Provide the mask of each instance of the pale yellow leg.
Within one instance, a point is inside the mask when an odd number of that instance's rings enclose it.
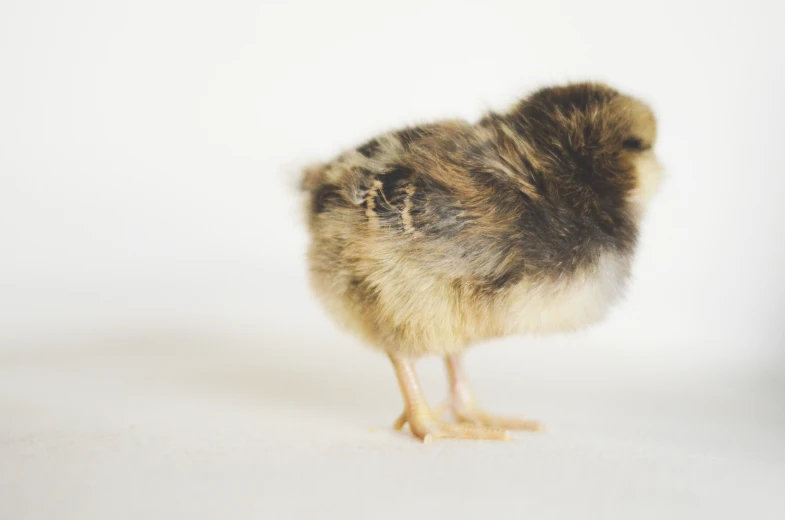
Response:
[[[460,423],[489,426],[508,429],[535,431],[541,431],[542,427],[538,422],[508,417],[499,417],[485,412],[477,408],[474,398],[463,370],[461,359],[458,354],[446,356],[445,360],[450,388],[450,396],[446,406]]]
[[[391,355],[391,360],[394,367],[404,400],[404,412],[395,422],[394,427],[401,430],[408,421],[412,433],[425,443],[429,443],[438,438],[482,439],[489,440],[506,440],[510,438],[509,434],[504,428],[478,424],[454,424],[441,422],[431,411],[425,400],[416,375],[412,360]]]

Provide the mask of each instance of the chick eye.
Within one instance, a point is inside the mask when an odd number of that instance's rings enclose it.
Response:
[[[636,138],[630,138],[622,141],[622,146],[627,149],[636,150],[643,150],[643,144],[641,140]]]

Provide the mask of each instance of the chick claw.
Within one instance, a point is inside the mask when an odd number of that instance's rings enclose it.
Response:
[[[429,409],[422,409],[412,412],[405,410],[394,423],[394,428],[399,431],[408,423],[413,434],[427,444],[432,443],[435,439],[442,438],[483,440],[510,440],[511,436],[506,429],[488,425],[463,423],[457,424],[442,422]]]

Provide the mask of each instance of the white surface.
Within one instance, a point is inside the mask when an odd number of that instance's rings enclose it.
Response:
[[[503,348],[482,349],[469,357],[482,401],[497,410],[519,410],[546,421],[548,432],[522,435],[508,443],[470,443],[448,440],[425,446],[389,427],[401,404],[391,371],[384,360],[344,350],[339,345],[295,344],[287,357],[258,346],[271,338],[211,334],[203,329],[194,335],[153,329],[145,334],[115,336],[71,346],[73,350],[38,348],[0,356],[0,410],[4,423],[0,457],[0,517],[11,519],[46,518],[386,518],[458,517],[545,518],[744,518],[781,519],[785,513],[785,427],[780,388],[758,388],[745,381],[667,378],[657,371],[629,373],[621,362],[615,368],[625,374],[625,382],[607,382],[613,371],[603,370],[588,358],[563,361],[564,371],[548,370],[554,354],[535,353],[525,366],[510,368]],[[426,384],[435,403],[444,385],[434,363],[424,363]],[[303,353],[323,347],[335,349],[335,357],[324,352],[303,360]],[[587,375],[564,378],[578,366],[592,367]],[[366,361],[361,370],[339,365],[344,362],[356,366],[358,357]],[[281,338],[278,348],[293,338]]]
[[[388,516],[443,511],[552,518],[783,518],[785,378],[784,273],[785,119],[785,3],[775,1],[721,2],[667,1],[636,6],[626,2],[259,2],[255,1],[17,2],[0,1],[0,449],[0,519],[213,516],[254,512],[292,518],[298,511],[357,518],[384,511]],[[502,445],[447,443],[424,447],[388,430],[401,402],[387,362],[336,331],[307,291],[303,257],[305,238],[291,188],[296,169],[397,125],[443,117],[477,118],[486,108],[503,108],[538,85],[585,77],[605,80],[650,102],[661,119],[659,153],[669,175],[647,219],[629,297],[604,323],[580,335],[537,340],[512,338],[472,351],[467,365],[485,407],[542,418],[550,432]],[[435,360],[423,362],[425,383],[435,403],[444,385]]]

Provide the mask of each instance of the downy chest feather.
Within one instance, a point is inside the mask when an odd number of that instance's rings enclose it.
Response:
[[[580,272],[557,280],[535,283],[524,281],[512,288],[505,304],[507,308],[503,328],[510,333],[535,333],[563,332],[582,328],[603,318],[612,304],[620,298],[629,277],[630,265],[629,258],[616,252],[606,252],[601,255],[596,263]]]

